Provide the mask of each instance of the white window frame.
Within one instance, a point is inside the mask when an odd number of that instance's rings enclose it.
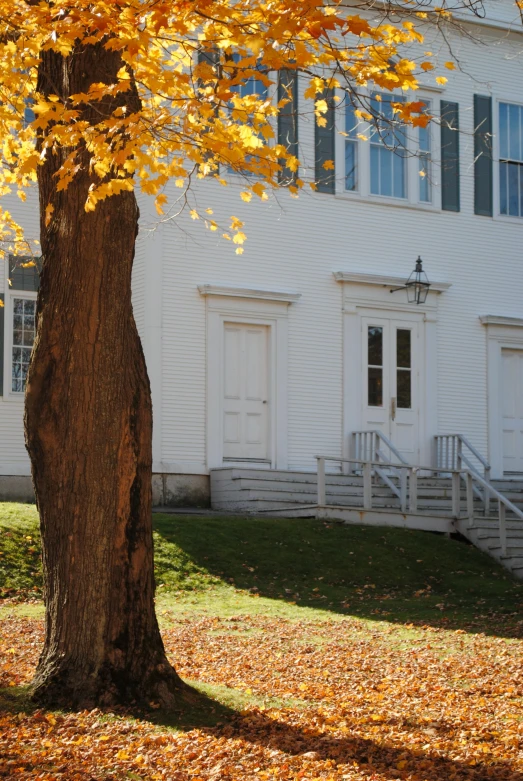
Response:
[[[37,292],[33,291],[17,290],[9,287],[5,292],[4,299],[4,390],[3,400],[23,401],[25,393],[12,390],[12,360],[13,338],[13,300],[19,298],[36,301],[37,297]],[[8,270],[6,273],[6,281],[8,277]]]
[[[523,225],[523,217],[518,217],[502,214],[500,210],[500,179],[499,172],[500,154],[499,131],[499,115],[501,103],[506,103],[523,106],[523,101],[519,101],[515,100],[513,95],[499,95],[492,100],[492,110],[493,114],[492,121],[493,134],[492,145],[493,181],[493,218],[508,223],[519,225]]]
[[[420,200],[419,173],[419,136],[417,127],[407,126],[408,141],[406,163],[407,171],[406,182],[407,198],[371,194],[371,180],[370,163],[371,157],[370,124],[362,120],[359,132],[367,137],[367,141],[357,139],[357,186],[355,191],[345,190],[345,144],[346,138],[343,134],[345,130],[345,108],[336,115],[336,128],[335,153],[337,166],[336,177],[336,197],[361,200],[366,202],[405,208],[414,208],[432,212],[441,210],[441,190],[439,173],[440,145],[439,123],[433,121],[429,125],[431,148],[431,202]],[[437,95],[426,94],[426,89],[412,97],[412,99],[430,102],[432,115],[438,117]],[[339,91],[340,104],[344,95]]]

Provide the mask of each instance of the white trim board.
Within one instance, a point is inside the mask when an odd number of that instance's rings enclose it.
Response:
[[[399,277],[386,275],[368,274],[353,272],[338,271],[333,273],[334,278],[339,282],[380,286],[390,288],[394,288],[404,286],[406,281],[405,277]],[[439,282],[430,282],[429,292],[435,292],[439,293],[444,292],[451,287],[451,283]]]
[[[403,284],[405,279],[371,274],[336,272],[333,277],[342,283],[343,336],[343,457],[350,457],[350,433],[361,429],[361,367],[362,363],[361,348],[361,317],[378,313],[384,317],[395,317],[419,322],[421,357],[419,381],[420,409],[424,411],[419,420],[420,462],[430,462],[433,438],[438,432],[437,335],[438,303],[439,295],[451,286],[447,283],[439,283],[440,289],[431,286],[425,303],[419,305],[408,303],[405,294],[398,292],[391,296],[389,289]]]
[[[300,294],[199,284],[198,289],[206,299],[207,336],[206,341],[206,418],[206,457],[208,470],[228,465],[223,460],[223,415],[224,323],[264,325],[269,329],[269,405],[270,413],[269,440],[270,468],[287,469],[288,461],[288,306],[299,299]]]
[[[501,316],[495,315],[488,315],[479,317],[480,322],[486,327],[487,345],[487,407],[488,429],[488,459],[491,465],[493,478],[503,478],[503,439],[501,413],[502,375],[502,349],[523,349],[523,318]]]
[[[206,296],[215,296],[254,299],[258,300],[291,303],[298,301],[302,294],[282,291],[273,291],[248,288],[240,288],[207,284],[198,285],[198,289],[201,295]]]

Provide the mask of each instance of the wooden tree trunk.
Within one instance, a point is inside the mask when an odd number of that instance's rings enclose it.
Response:
[[[37,700],[76,707],[138,702],[173,706],[184,686],[166,658],[154,610],[153,548],[151,510],[152,444],[152,409],[148,375],[131,305],[131,274],[139,214],[134,193],[128,192],[102,200],[94,212],[85,213],[84,206],[94,176],[89,170],[89,154],[84,147],[78,149],[82,170],[65,191],[57,191],[55,173],[71,149],[48,153],[39,173],[43,268],[37,308],[37,334],[26,390],[25,431],[41,523],[45,580],[46,638],[34,683]],[[69,95],[87,91],[91,82],[115,83],[121,56],[98,45],[79,48],[66,59],[53,52],[44,52],[39,75],[39,91],[45,95],[58,93],[65,101]],[[135,90],[84,108],[82,118],[96,121],[110,114],[119,101],[136,108],[137,94]],[[50,202],[55,208],[51,219],[46,226],[45,209]],[[43,149],[44,134],[38,144]]]

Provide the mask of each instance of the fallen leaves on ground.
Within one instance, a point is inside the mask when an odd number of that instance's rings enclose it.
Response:
[[[409,781],[523,781],[523,641],[432,627],[416,627],[348,618],[332,621],[300,621],[245,615],[226,618],[196,617],[175,618],[164,634],[168,654],[183,678],[207,685],[209,691],[233,690],[251,703],[214,727],[178,730],[119,714],[104,714],[97,710],[68,715],[39,710],[19,714],[8,708],[0,715],[0,778],[40,781],[93,781],[129,779],[153,781],[245,781],[281,779],[285,781],[387,781],[394,778]],[[43,621],[11,615],[0,623],[0,677],[2,687],[23,686],[31,680],[42,640]]]

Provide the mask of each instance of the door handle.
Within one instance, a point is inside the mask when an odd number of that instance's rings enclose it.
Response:
[[[391,401],[391,417],[392,421],[394,421],[396,416],[396,398],[392,396]]]

